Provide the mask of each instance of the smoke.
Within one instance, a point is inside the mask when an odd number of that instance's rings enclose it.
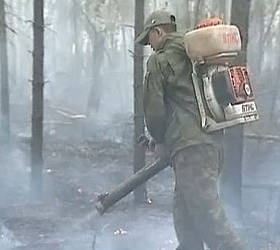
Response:
[[[0,207],[5,207],[11,205],[26,203],[28,200],[28,183],[30,171],[26,166],[26,161],[24,153],[18,149],[13,149],[9,152],[7,148],[3,151],[2,147],[0,158],[1,160],[0,169],[1,173],[0,178],[0,184],[1,182],[0,191]]]
[[[2,147],[0,150],[0,173],[1,171],[0,180],[0,242],[0,249],[6,250],[13,249],[22,245],[22,243],[17,238],[12,231],[7,228],[5,224],[7,220],[7,212],[10,206],[16,206],[26,204],[28,201],[28,181],[30,172],[26,167],[24,154],[21,150],[13,148],[13,146],[11,150],[9,147]]]
[[[122,138],[117,130],[112,129],[111,137],[107,127],[99,128],[100,134],[106,134],[108,140],[103,141],[101,136],[96,140],[86,142],[83,138],[76,140],[71,134],[71,129],[63,137],[59,132],[54,136],[48,136],[45,142],[45,204],[29,205],[29,189],[28,144],[24,140],[16,146],[13,143],[13,149],[10,154],[3,152],[1,156],[1,163],[0,188],[0,202],[2,223],[0,247],[36,250],[56,245],[58,249],[68,250],[91,249],[95,234],[95,250],[113,250],[138,249],[165,250],[174,249],[177,244],[172,221],[173,174],[171,168],[167,169],[151,180],[148,184],[149,197],[153,200],[152,204],[138,207],[133,206],[131,196],[116,204],[113,209],[102,217],[96,214],[90,219],[83,220],[85,216],[95,210],[94,205],[97,195],[112,188],[131,174],[132,154],[131,148],[118,141],[117,137]],[[279,192],[277,188],[279,172],[278,166],[279,158],[279,145],[274,142],[257,142],[248,138],[245,142],[243,178],[243,225],[238,224],[232,208],[227,206],[227,212],[231,222],[237,224],[237,230],[241,230],[254,248],[265,247],[268,241],[277,241],[276,227],[277,211]],[[258,188],[258,184],[265,187]]]
[[[2,225],[0,220],[0,249],[3,250],[7,250],[15,248],[24,245],[16,239],[14,235],[9,229]]]
[[[1,169],[0,202],[2,222],[2,228],[0,244],[8,249],[13,246],[23,249],[33,250],[56,245],[58,249],[68,250],[91,249],[95,234],[95,250],[112,250],[139,249],[164,250],[174,249],[177,243],[173,227],[172,214],[172,202],[174,182],[172,169],[167,169],[151,180],[148,184],[149,196],[152,200],[152,204],[134,207],[132,203],[132,195],[117,203],[109,213],[101,217],[97,213],[89,218],[83,219],[95,210],[94,205],[97,195],[112,188],[131,174],[131,149],[116,141],[104,141],[100,140],[84,143],[83,140],[60,140],[56,137],[50,137],[45,142],[45,169],[44,173],[46,198],[44,204],[29,205],[29,177],[30,171],[27,162],[28,151],[24,142],[13,149],[10,154],[2,153]],[[278,166],[279,156],[279,147],[276,143],[268,142],[262,142],[258,144],[253,140],[245,140],[245,146],[243,168],[243,224],[241,229],[245,236],[256,249],[266,246],[267,241],[277,241],[276,226],[277,211],[279,192],[277,188],[279,172]],[[231,222],[235,223],[236,219],[230,207],[227,211]],[[21,228],[15,225],[21,225],[22,230],[17,230]],[[18,215],[23,215],[24,220]],[[236,229],[240,230],[239,224]]]
[[[32,204],[29,197],[30,187],[30,176],[29,157],[31,117],[31,85],[28,80],[32,78],[32,25],[24,20],[32,20],[31,2],[17,4],[15,0],[11,5],[15,14],[9,17],[9,27],[16,28],[17,35],[10,34],[9,53],[10,57],[9,68],[16,70],[10,72],[11,90],[11,132],[16,139],[6,150],[1,144],[0,153],[0,250],[23,249],[33,250],[37,249],[78,250],[83,249],[106,250],[124,250],[128,249],[167,250],[175,249],[177,242],[172,222],[173,173],[169,168],[148,182],[148,192],[153,204],[134,207],[131,195],[120,202],[107,214],[101,217],[95,213],[94,203],[98,194],[109,190],[132,174],[133,102],[133,58],[129,55],[128,50],[133,50],[133,29],[129,28],[130,23],[125,23],[124,33],[111,31],[107,34],[106,51],[98,77],[93,74],[94,66],[92,62],[93,48],[88,32],[85,27],[88,23],[80,18],[78,24],[78,40],[83,42],[77,55],[78,47],[73,42],[73,24],[69,23],[69,5],[62,1],[49,1],[46,7],[47,28],[45,30],[45,102],[44,131],[45,135],[44,150],[45,163],[44,176],[44,203]],[[279,212],[279,142],[246,139],[242,175],[244,185],[242,189],[243,221],[241,225],[233,208],[225,204],[227,215],[238,230],[242,230],[254,249],[266,247],[268,243],[279,241],[280,219],[276,217]],[[257,71],[259,59],[259,42],[253,29],[250,34],[249,63],[252,68],[257,90],[259,111],[262,115],[259,125],[248,126],[246,132],[255,133],[277,133],[280,126],[272,122],[268,115],[270,106],[272,88],[271,84],[277,81],[277,70],[278,56],[274,48],[266,48],[261,72]],[[173,4],[167,7],[179,13],[186,11]],[[165,7],[165,1],[158,1],[160,8]],[[132,23],[132,17],[124,17]],[[93,85],[93,96],[89,95]],[[21,21],[12,16],[22,17]]]

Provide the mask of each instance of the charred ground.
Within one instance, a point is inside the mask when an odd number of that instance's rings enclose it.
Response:
[[[164,250],[175,249],[176,241],[172,221],[173,173],[171,167],[165,170],[148,182],[148,194],[151,200],[148,204],[134,205],[132,195],[128,196],[102,217],[95,212],[95,204],[98,194],[109,190],[132,174],[133,151],[132,146],[132,127],[129,119],[123,118],[124,123],[109,122],[98,124],[83,120],[73,122],[67,125],[58,123],[46,126],[44,146],[44,195],[41,202],[33,202],[29,195],[29,138],[21,131],[12,141],[9,152],[2,150],[2,159],[0,181],[1,228],[0,249],[22,249],[34,250],[39,249],[76,250],[83,249],[122,250],[139,249]],[[244,186],[243,190],[244,232],[253,249],[267,249],[278,245],[278,236],[275,229],[275,213],[279,193],[278,188],[262,188],[258,189]],[[249,140],[246,143],[243,177],[245,183],[266,183],[269,178],[270,184],[277,185],[278,181],[275,163],[279,157],[274,143],[258,144]],[[87,131],[96,131],[86,136]],[[153,160],[149,155],[147,161]]]

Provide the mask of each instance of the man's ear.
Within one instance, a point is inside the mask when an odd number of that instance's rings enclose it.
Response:
[[[157,35],[161,35],[162,34],[162,30],[158,27],[155,27],[154,29],[157,34]]]

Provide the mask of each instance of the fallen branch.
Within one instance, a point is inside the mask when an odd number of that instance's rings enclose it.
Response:
[[[64,116],[71,119],[85,119],[86,117],[85,115],[81,115],[75,114],[77,115],[70,114],[64,111],[60,110],[56,110],[56,112],[63,116]]]
[[[245,136],[244,134],[245,138],[257,140],[262,140],[269,141],[280,142],[280,138],[279,136],[271,135],[254,134],[245,134]]]
[[[50,107],[53,109],[58,113],[61,115],[71,119],[85,119],[86,117],[86,115],[79,114],[76,112],[63,108],[55,107]]]

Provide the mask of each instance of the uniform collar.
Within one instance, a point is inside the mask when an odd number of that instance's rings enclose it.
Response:
[[[164,50],[171,42],[176,35],[177,34],[179,33],[175,32],[172,32],[174,33],[170,33],[165,36],[161,43],[160,45],[159,43],[159,49],[158,47],[157,51]]]

